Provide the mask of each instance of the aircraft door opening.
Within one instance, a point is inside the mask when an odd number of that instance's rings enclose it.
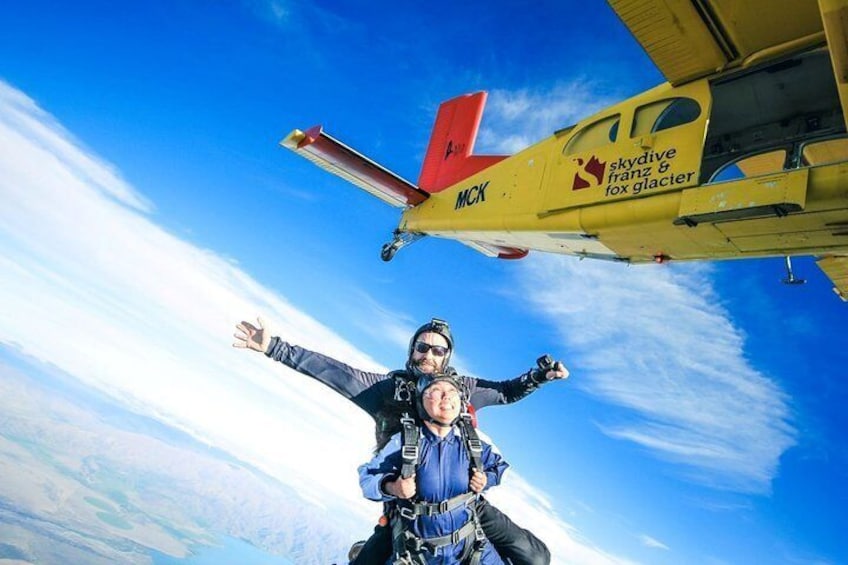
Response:
[[[746,170],[742,166],[736,176],[750,177],[760,173],[772,173],[804,165],[802,152],[804,143],[845,135],[845,124],[829,54],[826,49],[817,49],[752,70],[742,71],[731,77],[716,81],[712,84],[713,106],[705,145],[700,179],[703,184],[733,178],[726,169],[755,155],[772,155],[772,161],[767,171],[759,166]],[[773,157],[781,155],[785,158],[782,163],[773,162]]]

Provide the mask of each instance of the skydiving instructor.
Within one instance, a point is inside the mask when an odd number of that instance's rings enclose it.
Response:
[[[461,386],[464,399],[476,410],[489,406],[510,404],[526,397],[547,382],[566,379],[570,374],[562,363],[551,361],[507,381],[491,381],[458,375],[449,364],[455,341],[446,322],[434,319],[417,329],[410,341],[405,369],[393,371],[388,374],[366,372],[349,366],[338,360],[284,341],[265,330],[263,321],[259,318],[257,327],[245,320],[236,325],[234,347],[257,351],[325,384],[364,410],[376,421],[377,453],[384,448],[392,436],[401,430],[400,417],[410,410],[410,402],[414,400],[416,387],[421,378],[438,374],[452,375]],[[547,565],[550,561],[550,554],[545,544],[529,531],[520,527],[480,496],[478,511],[481,526],[486,536],[503,559],[516,565]],[[353,563],[385,563],[392,554],[391,534],[388,527],[379,524]]]

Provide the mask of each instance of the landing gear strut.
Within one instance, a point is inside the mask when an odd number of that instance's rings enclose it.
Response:
[[[382,260],[386,262],[391,260],[399,249],[416,241],[426,235],[421,233],[402,232],[399,230],[395,230],[392,241],[390,241],[382,246],[380,254]]]

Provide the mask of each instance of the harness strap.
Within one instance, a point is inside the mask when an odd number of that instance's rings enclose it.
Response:
[[[400,478],[408,478],[414,475],[419,461],[419,431],[415,421],[408,413],[404,413],[400,419],[401,427],[401,456],[402,462]],[[393,552],[395,559],[393,563],[397,565],[424,565],[423,556],[419,552],[411,553],[408,546],[408,535],[402,520],[399,516],[401,505],[399,500],[394,506],[394,510],[390,513],[391,519]],[[396,382],[402,381],[396,377]]]
[[[427,562],[423,554],[424,549],[432,552],[440,547],[457,544],[461,541],[468,539],[461,562],[471,565],[479,565],[487,539],[480,524],[476,504],[468,504],[478,496],[471,491],[437,503],[397,501],[391,518],[394,565],[423,565]],[[470,518],[464,525],[451,534],[430,538],[421,538],[410,532],[404,520],[410,521],[421,515],[432,516],[453,510],[464,505],[470,510]],[[400,420],[402,426],[401,465],[401,478],[408,478],[415,473],[420,457],[419,443],[420,433],[416,421],[406,412]],[[464,411],[457,422],[472,468],[483,471],[482,456],[482,443],[473,426],[471,415]]]
[[[396,504],[391,520],[393,541],[393,547],[395,558],[393,565],[420,565],[426,562],[422,551],[426,550],[433,554],[437,548],[451,545],[455,545],[462,541],[467,540],[460,562],[469,565],[479,565],[482,558],[483,550],[488,542],[479,520],[476,504],[467,505],[471,515],[468,521],[461,527],[450,534],[428,538],[418,537],[409,530],[404,520],[416,518],[414,514],[407,515],[404,511],[410,509]],[[453,497],[452,501],[461,497]]]
[[[471,501],[475,499],[477,495],[473,492],[461,494],[446,500],[437,503],[423,502],[407,502],[398,504],[399,512],[405,519],[412,520],[418,516],[432,516],[448,512],[466,505]]]
[[[482,472],[483,471],[482,456],[482,443],[475,429],[472,424],[472,416],[468,413],[463,411],[457,423],[459,427],[468,452],[472,467]]]
[[[443,536],[428,538],[417,538],[421,544],[433,549],[450,545],[455,545],[469,537],[475,536],[475,542],[481,535],[483,540],[485,537],[476,519],[470,518],[463,526],[451,533]]]
[[[401,474],[401,478],[408,478],[415,474],[415,471],[419,461],[419,430],[414,419],[405,413],[400,419],[402,427],[402,440],[401,455],[402,461]]]
[[[419,545],[417,550],[413,550],[414,545],[410,543],[410,535],[397,513],[393,511],[391,520],[392,532],[392,541],[394,557],[393,565],[427,565]]]
[[[482,543],[475,543],[470,557],[466,557],[468,565],[478,565],[482,562],[483,548],[484,544]]]

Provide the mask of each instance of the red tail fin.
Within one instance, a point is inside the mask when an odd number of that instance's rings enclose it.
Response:
[[[485,91],[460,96],[442,103],[438,112],[418,183],[420,188],[430,193],[436,193],[502,160],[506,156],[476,156],[472,154],[487,95]]]

